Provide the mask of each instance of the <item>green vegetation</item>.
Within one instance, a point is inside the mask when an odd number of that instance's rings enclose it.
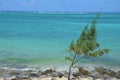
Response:
[[[71,70],[72,66],[79,62],[82,58],[88,58],[95,57],[99,57],[103,55],[104,55],[104,54],[109,52],[109,49],[102,49],[98,48],[100,47],[100,45],[97,41],[97,36],[96,25],[96,21],[99,17],[99,16],[98,14],[91,24],[90,29],[88,25],[86,25],[80,36],[76,42],[72,41],[70,45],[68,50],[66,51],[71,55],[65,58],[65,59],[70,61],[71,63],[69,67],[69,71],[68,80],[70,80]]]

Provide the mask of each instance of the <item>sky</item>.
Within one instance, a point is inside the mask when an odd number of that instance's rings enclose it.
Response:
[[[45,11],[50,12],[54,11],[61,12],[120,12],[120,0],[0,0],[0,10],[16,11]]]

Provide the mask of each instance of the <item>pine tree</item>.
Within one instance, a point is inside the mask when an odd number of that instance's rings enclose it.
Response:
[[[67,57],[65,57],[65,59],[70,61],[71,63],[69,67],[69,71],[68,80],[70,80],[71,70],[72,66],[79,62],[82,58],[98,57],[103,56],[101,55],[105,55],[104,54],[109,52],[109,49],[100,49],[100,45],[97,41],[97,36],[96,25],[96,21],[99,17],[99,16],[98,14],[91,24],[90,28],[89,29],[88,25],[86,25],[80,36],[76,42],[72,41],[70,44],[69,49],[66,51],[71,55]]]

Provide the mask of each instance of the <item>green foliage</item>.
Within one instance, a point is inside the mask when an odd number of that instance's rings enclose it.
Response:
[[[69,57],[65,58],[70,61],[77,62],[78,62],[78,59],[84,56],[87,57],[99,57],[103,55],[104,55],[104,54],[109,52],[109,49],[99,49],[100,45],[97,41],[97,36],[96,25],[96,21],[99,17],[99,16],[98,14],[91,24],[90,28],[88,24],[87,24],[82,32],[80,36],[75,43],[73,40],[70,44],[69,49],[66,51],[72,55],[68,58]],[[74,58],[75,54],[77,54],[74,61],[73,60],[73,56]]]
[[[65,60],[72,61],[74,60],[69,57],[65,57]]]
[[[70,80],[71,70],[72,66],[81,60],[82,58],[87,57],[99,57],[109,52],[109,49],[99,49],[100,45],[97,41],[97,36],[96,25],[96,21],[99,17],[99,16],[98,14],[91,24],[90,29],[88,24],[87,24],[82,32],[80,36],[75,43],[73,40],[70,44],[69,49],[66,51],[71,54],[70,55],[69,57],[65,57],[65,59],[70,61],[71,63],[70,67],[69,68],[68,80]]]

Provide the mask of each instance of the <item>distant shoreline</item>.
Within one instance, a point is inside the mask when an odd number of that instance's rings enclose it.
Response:
[[[62,12],[56,11],[16,11],[4,10],[0,10],[0,12],[22,12],[35,13],[41,13],[54,14],[100,14],[98,13],[103,14],[112,14],[110,13],[114,14],[112,13],[116,14],[120,14],[120,12],[64,12],[60,11]]]

